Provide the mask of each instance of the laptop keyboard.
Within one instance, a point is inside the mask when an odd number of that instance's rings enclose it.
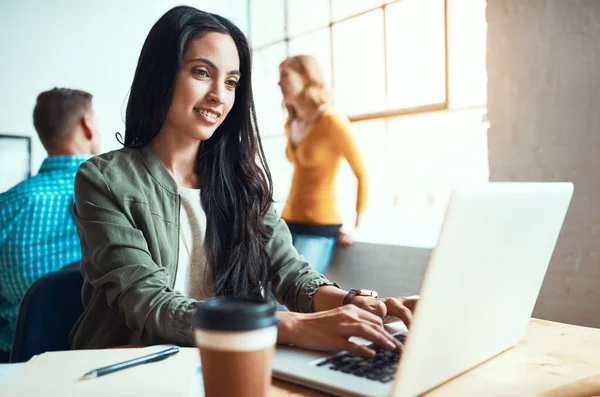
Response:
[[[394,378],[400,357],[400,352],[392,352],[371,344],[367,346],[376,351],[376,356],[370,359],[351,353],[345,353],[333,356],[316,364],[318,366],[364,378],[385,383],[391,382]],[[403,343],[405,339],[406,335],[403,334],[393,335],[398,340]]]

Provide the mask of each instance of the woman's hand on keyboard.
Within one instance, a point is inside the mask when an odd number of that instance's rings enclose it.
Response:
[[[415,296],[392,298],[376,298],[361,296],[357,296],[352,299],[351,303],[369,312],[378,316],[386,322],[397,321],[398,319],[403,321],[407,328],[410,327],[413,312],[419,299],[419,295],[413,295]]]
[[[373,349],[349,341],[349,337],[358,337],[368,340],[385,349],[393,351],[401,348],[401,343],[388,333],[383,326],[383,321],[381,317],[353,305],[346,305],[335,309],[314,313],[278,312],[280,322],[279,329],[278,342],[284,344],[290,344],[298,347],[315,350],[331,352],[347,351],[367,357],[372,357],[376,354]]]

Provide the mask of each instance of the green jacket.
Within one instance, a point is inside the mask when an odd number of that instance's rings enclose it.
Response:
[[[81,268],[84,280],[82,295],[84,311],[71,332],[72,348],[100,348],[131,344],[151,344],[172,343],[182,345],[193,345],[191,322],[197,301],[185,297],[173,289],[178,257],[180,199],[175,182],[151,146],[140,149],[126,148],[94,157],[81,165],[75,179],[76,202],[73,209],[82,248]],[[311,268],[292,246],[290,231],[272,207],[264,221],[274,229],[268,246],[272,271],[272,291],[276,298],[294,311],[312,312],[312,296],[320,286],[333,284]]]

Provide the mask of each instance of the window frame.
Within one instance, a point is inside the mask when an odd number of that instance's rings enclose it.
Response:
[[[289,9],[288,0],[282,0],[284,4],[284,38],[268,42],[259,46],[253,47],[253,51],[260,51],[277,44],[285,43],[286,56],[290,56],[290,41],[302,36],[314,33],[325,28],[329,29],[330,47],[330,67],[332,90],[335,91],[334,50],[334,26],[341,23],[380,9],[382,10],[383,26],[384,61],[384,88],[386,96],[388,92],[388,72],[387,63],[388,51],[386,19],[386,10],[389,6],[405,0],[391,0],[382,4],[336,20],[333,19],[333,0],[329,0],[329,22],[327,26],[319,26],[295,35],[289,35]],[[448,0],[443,0],[444,24],[444,89],[445,93],[443,101],[412,107],[388,109],[374,112],[347,115],[351,122],[356,122],[383,118],[387,118],[447,110],[449,109],[449,74],[448,39]],[[252,23],[252,0],[248,0],[248,30],[251,41]]]

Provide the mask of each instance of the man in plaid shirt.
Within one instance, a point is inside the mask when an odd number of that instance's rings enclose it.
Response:
[[[38,174],[22,182],[0,195],[0,362],[7,362],[12,345],[20,303],[28,287],[41,276],[80,260],[81,254],[78,236],[71,211],[74,203],[74,178],[79,165],[92,155],[98,153],[100,135],[95,122],[92,107],[92,95],[83,91],[60,88],[56,88],[39,94],[33,113],[33,121],[41,141],[49,155],[43,162]]]

